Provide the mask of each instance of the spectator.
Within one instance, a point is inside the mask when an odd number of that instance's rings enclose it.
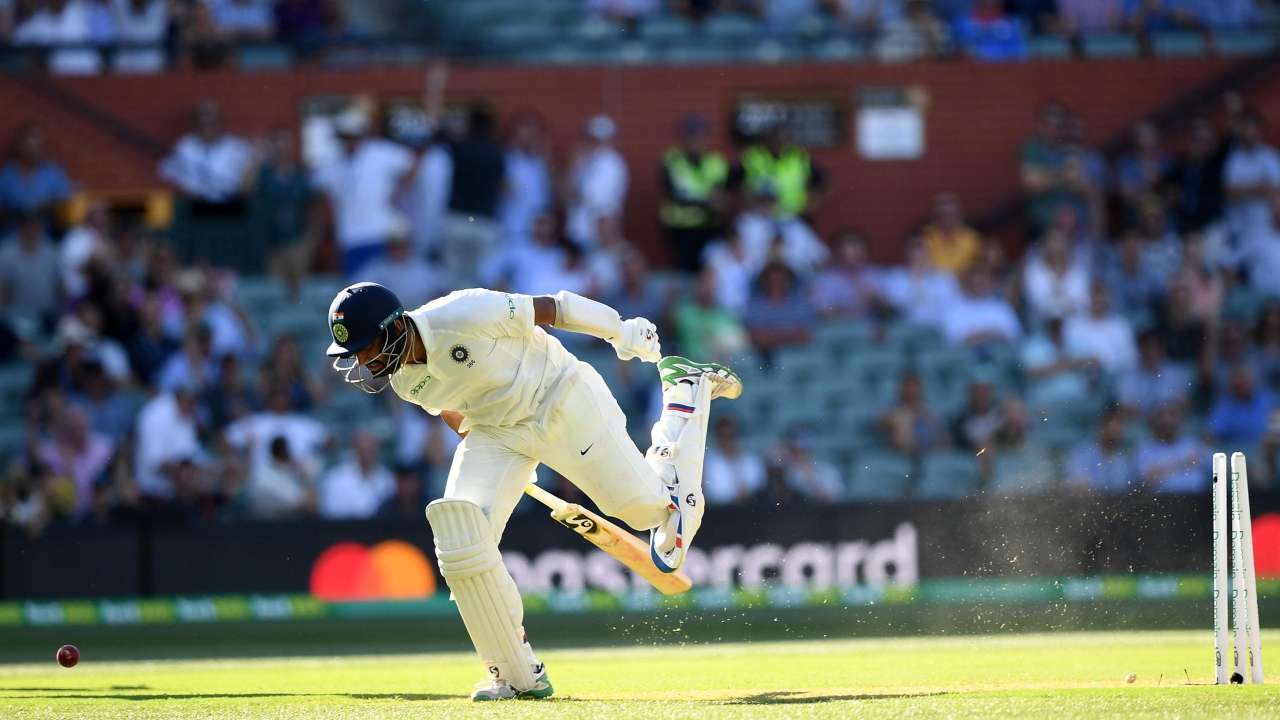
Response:
[[[351,439],[352,454],[348,460],[330,470],[322,480],[319,503],[320,515],[327,519],[365,519],[373,517],[381,506],[392,497],[395,491],[395,482],[391,473],[380,461],[377,437],[367,432],[358,432]]]
[[[585,273],[574,273],[572,257],[580,253],[576,247],[561,239],[554,216],[547,214],[535,220],[533,245],[511,248],[508,252],[502,275],[506,278],[506,284],[514,291],[526,294],[549,294],[565,289],[575,292],[585,292],[588,281]]]
[[[1256,348],[1251,344],[1248,326],[1240,320],[1232,318],[1222,323],[1217,333],[1216,346],[1211,345],[1205,348],[1202,370],[1205,374],[1202,378],[1216,399],[1230,392],[1232,381],[1232,375],[1236,366],[1245,365],[1250,369],[1255,379],[1262,376],[1265,371],[1265,367]]]
[[[206,2],[178,3],[170,5],[174,15],[172,25],[176,31],[176,59],[179,66],[199,70],[210,70],[225,65],[234,47],[231,35],[218,26],[212,6]]]
[[[333,124],[341,145],[339,156],[317,167],[314,179],[316,186],[327,193],[334,222],[336,239],[341,250],[343,271],[350,279],[366,263],[385,254],[387,237],[393,232],[397,216],[393,204],[408,191],[414,179],[412,170],[415,163],[414,154],[399,144],[368,136],[369,120],[363,108],[352,106],[341,113]]]
[[[656,323],[661,324],[667,313],[667,299],[653,283],[649,282],[648,265],[643,255],[637,252],[624,254],[621,270],[620,281],[616,286],[605,288],[602,296],[607,304],[617,310],[624,317],[643,317],[652,319]]]
[[[1280,190],[1276,190],[1269,200],[1271,222],[1266,225],[1255,228],[1241,238],[1236,256],[1238,267],[1246,272],[1249,286],[1262,295],[1271,298],[1280,297]]]
[[[932,222],[923,229],[921,236],[931,266],[960,277],[974,264],[981,252],[982,240],[975,230],[965,224],[959,198],[953,193],[948,192],[937,195],[934,200],[934,214]]]
[[[1088,305],[1090,278],[1085,264],[1072,254],[1068,239],[1057,231],[1050,231],[1044,239],[1038,252],[1027,262],[1024,275],[1024,292],[1030,318],[1037,323],[1051,317],[1067,317],[1078,313]]]
[[[143,406],[138,416],[135,465],[138,490],[144,499],[163,501],[174,497],[181,466],[201,461],[205,457],[199,439],[196,396],[190,387],[180,385],[171,392],[162,392]]]
[[[1125,233],[1117,244],[1112,262],[1105,263],[1101,269],[1117,310],[1134,323],[1144,322],[1149,323],[1158,303],[1163,299],[1167,289],[1165,280],[1148,270],[1151,266],[1146,250],[1150,246],[1135,229]]]
[[[51,438],[41,444],[38,453],[39,458],[54,474],[69,478],[73,483],[75,494],[72,517],[83,518],[88,512],[94,484],[106,471],[114,452],[114,446],[109,438],[92,430],[86,413],[75,405],[64,409]]]
[[[48,60],[48,68],[52,73],[67,75],[92,75],[101,72],[102,59],[99,52],[88,45],[113,42],[115,29],[100,22],[102,16],[95,3],[88,0],[47,0],[34,8],[31,15],[17,25],[12,36],[13,45],[52,48]]]
[[[772,262],[763,269],[757,283],[757,290],[749,301],[744,319],[753,346],[767,355],[781,347],[805,343],[810,340],[817,316],[805,293],[798,288],[795,274],[784,263]]]
[[[913,371],[903,375],[899,383],[899,396],[896,404],[880,417],[878,426],[892,448],[899,453],[915,459],[940,444],[943,438],[943,430],[939,419],[926,403],[920,376]]]
[[[1231,367],[1227,386],[1210,409],[1207,421],[1207,431],[1217,444],[1253,450],[1259,447],[1265,435],[1274,407],[1272,395],[1265,387],[1259,387],[1253,368],[1249,364],[1240,363]]]
[[[814,456],[813,428],[799,426],[789,430],[779,445],[771,454],[776,472],[780,473],[787,490],[808,502],[835,503],[843,497],[844,487],[839,471],[830,463]]]
[[[82,300],[89,290],[88,267],[91,263],[100,262],[111,253],[111,218],[104,203],[94,202],[89,208],[82,223],[68,231],[64,237],[59,252],[59,258],[61,267],[62,285],[69,300]]]
[[[114,446],[123,442],[132,428],[138,407],[135,402],[117,389],[118,383],[102,368],[102,363],[95,359],[84,362],[83,370],[82,393],[74,398],[75,404],[82,408],[88,417],[92,432],[105,436]]]
[[[417,166],[405,209],[409,216],[415,253],[439,256],[440,238],[452,190],[453,164],[447,141],[450,137],[462,137],[465,133],[465,117],[459,117],[462,113],[454,112],[443,115],[438,132],[424,141],[425,148]],[[504,250],[508,249],[517,242],[504,238]]]
[[[942,308],[941,322],[944,335],[951,344],[959,346],[980,347],[991,344],[1004,344],[1017,341],[1021,335],[1021,326],[1012,308],[1006,300],[992,293],[992,282],[990,273],[986,269],[976,268],[965,275],[962,295]]]
[[[169,156],[160,163],[159,173],[186,196],[197,202],[223,204],[236,200],[242,195],[253,157],[249,144],[241,138],[223,130],[220,107],[214,100],[205,100],[196,107],[193,130],[179,139]]]
[[[904,0],[826,0],[826,4],[838,27],[843,31],[856,37],[869,40],[879,37],[888,26],[902,22],[906,13]]]
[[[274,7],[274,20],[276,31],[276,39],[281,42],[289,43],[301,50],[308,50],[327,39],[340,37],[345,29],[345,18],[342,4],[328,0],[278,0]]]
[[[1004,427],[1006,420],[1004,407],[999,403],[994,384],[987,377],[978,374],[969,382],[966,405],[952,423],[951,432],[956,445],[975,453],[984,453],[990,449],[994,449],[995,440]]]
[[[315,493],[310,477],[310,473],[291,452],[289,440],[281,435],[271,438],[267,448],[267,457],[253,465],[245,498],[250,516],[261,519],[283,519],[300,517],[312,514],[316,507]]]
[[[555,198],[549,139],[544,121],[536,114],[526,113],[514,118],[511,123],[505,154],[505,189],[499,213],[504,243],[515,245],[526,245],[532,242],[533,226],[538,217],[553,210]]]
[[[231,353],[245,355],[255,352],[255,337],[249,320],[244,311],[231,297],[231,279],[227,276],[211,276],[199,270],[189,270],[179,274],[175,280],[175,287],[180,294],[183,307],[183,318],[186,325],[198,324],[208,328],[210,335],[210,352],[215,356]]]
[[[423,514],[427,496],[421,474],[415,467],[408,465],[398,465],[394,472],[394,491],[391,497],[387,499],[379,509],[378,516],[418,520]]]
[[[1067,34],[1078,37],[1091,34],[1102,34],[1113,33],[1120,29],[1124,19],[1122,0],[1059,0],[1060,14],[1063,27]]]
[[[386,255],[375,259],[364,265],[358,275],[364,281],[376,282],[389,288],[406,303],[413,305],[424,303],[433,298],[443,286],[443,280],[432,265],[414,253],[410,243],[407,224],[399,223],[388,236]]]
[[[218,366],[212,350],[212,334],[206,325],[196,325],[189,331],[182,344],[182,351],[171,356],[161,369],[155,383],[160,390],[173,391],[180,387],[189,387],[198,393],[214,387],[218,381]]]
[[[275,437],[283,437],[288,443],[288,457],[305,468],[308,477],[313,477],[318,470],[319,453],[328,440],[328,434],[323,425],[310,417],[295,412],[290,403],[290,394],[286,388],[268,387],[266,391],[266,406],[263,410],[231,424],[224,430],[224,439],[230,447],[237,451],[246,451],[252,467],[260,467],[266,464],[270,456],[269,444]]]
[[[1166,208],[1158,196],[1149,195],[1138,201],[1138,232],[1142,240],[1142,253],[1141,264],[1144,272],[1164,290],[1168,290],[1174,274],[1183,263],[1183,241],[1169,222]]]
[[[715,278],[716,302],[725,308],[740,315],[745,309],[750,296],[752,283],[762,265],[758,265],[742,236],[736,232],[730,232],[724,239],[711,243],[706,249],[703,266],[705,272],[711,273]]]
[[[567,233],[570,240],[581,248],[592,248],[597,244],[595,234],[601,218],[608,217],[620,223],[629,183],[629,174],[626,162],[614,146],[616,126],[612,118],[605,115],[597,115],[589,119],[585,127],[586,142],[576,152],[567,177]]]
[[[681,119],[679,130],[679,143],[665,152],[662,170],[664,203],[661,209],[661,220],[666,232],[668,247],[679,269],[692,273],[699,269],[704,249],[720,228],[720,211],[724,203],[724,189],[728,178],[729,166],[723,155],[709,148],[709,126],[705,116],[690,114]]]
[[[840,233],[835,242],[835,259],[814,278],[812,290],[812,301],[815,308],[825,316],[869,317],[880,303],[877,281],[874,272],[866,263],[865,243],[856,233],[847,230]]]
[[[1195,308],[1193,290],[1186,282],[1179,282],[1174,284],[1170,291],[1169,298],[1158,321],[1158,330],[1165,339],[1169,357],[1177,362],[1188,363],[1198,361],[1205,349],[1209,330],[1217,318],[1206,318]]]
[[[28,215],[18,226],[16,235],[0,244],[0,299],[6,318],[17,330],[19,335],[31,338],[41,329],[50,329],[61,301],[61,283],[58,257],[45,234],[43,225],[36,215]]]
[[[1045,322],[1041,331],[1030,337],[1023,345],[1020,357],[1022,366],[1027,376],[1027,399],[1032,408],[1041,413],[1047,413],[1052,408],[1064,407],[1087,395],[1091,382],[1090,372],[1096,365],[1095,361],[1068,343],[1063,334],[1063,320],[1057,317],[1050,317]]]
[[[1262,142],[1262,117],[1254,113],[1246,113],[1237,124],[1236,140],[1226,158],[1223,175],[1228,202],[1226,208],[1228,227],[1239,239],[1268,228],[1272,220],[1269,200],[1272,194],[1280,190],[1280,153]]]
[[[634,28],[643,19],[661,11],[662,3],[658,0],[585,0],[584,9],[590,15],[620,22],[628,28]]]
[[[701,361],[728,361],[750,348],[747,333],[739,319],[730,311],[717,303],[715,288],[715,277],[707,268],[698,278],[692,299],[680,303],[673,311],[676,340],[681,353]]]
[[[1259,314],[1253,337],[1261,373],[1259,380],[1268,387],[1280,387],[1280,304],[1273,300],[1266,303]]]
[[[1122,408],[1146,416],[1158,409],[1184,400],[1192,395],[1194,384],[1191,372],[1187,367],[1168,360],[1164,341],[1160,334],[1152,329],[1142,333],[1139,339],[1139,365],[1119,377],[1117,389],[1119,401]]]
[[[907,249],[906,267],[888,268],[880,274],[880,290],[883,298],[893,309],[909,323],[927,326],[941,326],[945,311],[960,296],[959,285],[954,277],[949,273],[937,270],[929,263],[926,251],[919,241],[912,240]]]
[[[731,185],[743,187],[751,194],[769,193],[774,198],[773,213],[779,219],[788,219],[814,212],[820,204],[825,188],[825,176],[820,167],[813,162],[808,152],[798,145],[787,141],[785,128],[780,120],[763,130],[759,140],[744,149],[734,170]]]
[[[1183,29],[1194,29],[1195,25],[1194,15],[1180,3],[1176,3],[1169,0],[1126,0],[1125,7],[1126,22],[1132,32],[1143,35],[1159,32]]]
[[[746,265],[754,275],[770,260],[781,260],[800,276],[808,277],[829,258],[829,250],[801,217],[780,218],[776,216],[775,196],[771,187],[762,187],[750,192],[747,205],[734,221],[734,232],[741,247]]]
[[[179,345],[166,331],[163,324],[161,306],[162,302],[155,293],[145,295],[137,312],[139,320],[137,332],[131,336],[127,350],[131,369],[133,373],[142,384],[149,386],[154,385],[159,372],[165,365],[170,355],[178,349]]]
[[[9,160],[0,170],[0,228],[6,227],[20,219],[35,214],[46,223],[51,219],[56,206],[70,197],[73,187],[66,173],[59,164],[47,158],[45,153],[43,129],[39,125],[26,124],[17,131]]]
[[[1196,117],[1193,122],[1186,150],[1172,165],[1164,180],[1163,188],[1170,201],[1178,229],[1182,231],[1197,231],[1218,220],[1223,215],[1224,201],[1223,169],[1226,157],[1225,146],[1219,142],[1213,125],[1206,117]]]
[[[449,202],[441,233],[441,254],[444,268],[452,283],[459,287],[469,287],[482,283],[482,273],[492,262],[491,258],[500,250],[500,228],[497,217],[505,179],[505,160],[503,148],[493,139],[494,118],[488,109],[478,106],[469,109],[466,136],[448,144],[452,165]]]
[[[308,412],[326,396],[326,389],[314,372],[303,363],[297,338],[288,332],[276,336],[271,351],[265,356],[259,382],[259,392],[266,397],[277,391],[287,394],[287,406],[298,412]]]
[[[1159,131],[1153,123],[1145,121],[1140,123],[1133,129],[1130,150],[1118,159],[1115,170],[1115,183],[1122,198],[1132,203],[1154,191],[1161,180],[1169,171],[1170,161],[1163,147]]]
[[[118,49],[113,56],[113,70],[117,73],[155,73],[163,70],[166,62],[164,46],[170,22],[168,3],[164,0],[114,0],[116,24],[120,43],[125,46]]]
[[[222,431],[227,425],[251,414],[259,406],[259,396],[251,383],[246,380],[240,358],[234,354],[224,354],[219,360],[218,383],[205,389],[203,404],[208,410],[208,415],[211,427],[215,431]]]
[[[1090,217],[1087,196],[1092,189],[1079,155],[1071,152],[1066,143],[1066,135],[1070,119],[1069,113],[1059,104],[1051,103],[1041,110],[1035,134],[1023,144],[1021,155],[1021,176],[1023,189],[1029,196],[1028,212],[1034,230],[1039,231],[1049,227],[1058,207],[1063,204],[1075,204],[1080,211],[1080,218]]]
[[[956,23],[955,34],[958,44],[972,58],[983,61],[1001,61],[1023,59],[1028,54],[1021,28],[1015,19],[1006,14],[1002,0],[975,0],[967,17]]]
[[[704,491],[708,501],[716,505],[745,504],[751,502],[765,486],[765,467],[759,455],[743,448],[740,436],[739,421],[733,415],[723,415],[718,417],[714,425],[714,445],[708,450],[704,467]]]
[[[1213,30],[1248,30],[1255,26],[1261,18],[1261,13],[1256,0],[1201,0],[1197,2],[1191,2],[1189,10],[1193,22]]]
[[[1069,0],[1005,0],[1006,11],[1012,15],[1035,36],[1061,34],[1063,23],[1061,17],[1062,12],[1061,8],[1066,5]]]
[[[1122,495],[1134,491],[1138,477],[1133,455],[1128,446],[1126,435],[1125,413],[1118,407],[1113,406],[1108,409],[1103,416],[1095,439],[1084,442],[1071,452],[1066,469],[1066,485],[1071,488],[1085,490],[1102,495]]]
[[[1055,463],[1044,447],[1030,441],[1028,437],[1028,418],[1022,404],[1011,398],[1003,403],[1004,422],[997,436],[997,448],[993,457],[989,459],[991,467],[991,482],[989,488],[992,492],[1011,495],[1041,493],[1051,490],[1056,480]]]
[[[1158,409],[1150,417],[1151,436],[1139,445],[1136,454],[1137,469],[1146,487],[1153,492],[1162,494],[1173,493],[1189,494],[1202,492],[1208,488],[1208,475],[1207,468],[1202,467],[1202,460],[1209,457],[1209,451],[1200,441],[1180,430],[1183,414],[1179,404],[1171,404]]]
[[[320,208],[315,191],[305,169],[300,162],[292,130],[278,127],[267,135],[263,160],[257,171],[251,198],[252,213],[263,243],[268,250],[271,270],[285,283],[294,298],[298,297],[302,278],[310,269],[321,230]]]
[[[1103,370],[1114,375],[1128,372],[1137,366],[1138,355],[1132,329],[1128,321],[1111,310],[1109,294],[1105,284],[1096,281],[1091,288],[1089,312],[1077,314],[1066,321],[1063,332],[1067,345],[1082,356],[1096,360]]]
[[[905,16],[889,20],[874,47],[875,57],[886,62],[899,62],[922,59],[938,58],[947,55],[951,50],[951,34],[945,22],[938,16],[929,0],[905,0]],[[878,3],[880,7],[892,6],[892,3]]]
[[[275,33],[273,4],[267,0],[212,0],[211,5],[216,25],[219,29],[233,40],[238,42],[270,39]]]

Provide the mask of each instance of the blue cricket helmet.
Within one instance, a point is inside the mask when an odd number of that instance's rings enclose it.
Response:
[[[409,346],[410,330],[408,321],[396,325],[396,321],[404,315],[404,308],[397,296],[387,288],[377,283],[361,282],[346,287],[337,294],[329,307],[328,320],[332,341],[326,351],[327,355],[334,358],[333,367],[348,382],[367,392],[375,393],[385,388],[389,376],[399,369]],[[382,339],[379,354],[362,366],[355,357],[356,353]]]

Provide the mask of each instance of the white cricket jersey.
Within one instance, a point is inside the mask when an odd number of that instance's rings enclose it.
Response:
[[[391,378],[391,386],[398,396],[438,416],[444,409],[460,412],[464,417],[462,431],[474,426],[507,426],[542,417],[546,395],[576,371],[577,360],[556,339],[534,325],[533,297],[479,289],[454,291],[405,314],[414,322],[428,354],[426,364],[405,364]]]

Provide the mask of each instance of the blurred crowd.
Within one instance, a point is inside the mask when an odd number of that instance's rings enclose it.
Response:
[[[999,491],[1010,466],[1036,491],[1198,492],[1206,486],[1209,447],[1245,448],[1261,480],[1280,437],[1274,392],[1280,382],[1280,155],[1263,140],[1264,120],[1232,94],[1212,116],[1194,118],[1173,137],[1140,123],[1123,153],[1109,158],[1087,142],[1082,119],[1057,103],[1044,106],[1020,156],[1029,240],[1015,258],[971,226],[959,193],[941,193],[894,265],[874,265],[856,228],[817,229],[810,220],[828,195],[823,166],[775,124],[727,154],[713,144],[712,118],[688,114],[671,131],[671,147],[657,159],[664,196],[660,216],[670,268],[663,283],[622,229],[631,178],[653,177],[653,167],[632,168],[617,148],[619,128],[608,115],[585,117],[575,146],[554,151],[541,118],[524,112],[498,118],[483,104],[445,111],[442,77],[428,81],[423,139],[411,146],[390,140],[372,103],[355,102],[323,120],[306,160],[291,129],[248,139],[223,126],[217,104],[204,102],[158,169],[181,202],[258,218],[252,241],[282,288],[280,312],[296,307],[306,328],[329,296],[301,300],[317,268],[384,283],[411,306],[454,288],[478,284],[536,295],[571,289],[659,323],[666,352],[731,362],[763,374],[788,372],[784,359],[830,324],[905,325],[930,331],[965,366],[1010,356],[1016,377],[967,374],[962,403],[936,405],[921,373],[912,368],[890,379],[897,396],[881,408],[858,396],[847,401],[873,409],[873,445],[915,463],[943,450],[977,457],[985,490]],[[263,329],[260,305],[243,301],[246,278],[204,262],[182,263],[165,234],[94,203],[68,224],[65,206],[77,184],[46,151],[39,125],[18,131],[0,174],[0,367],[32,368],[22,405],[24,440],[0,479],[0,516],[36,532],[50,522],[197,521],[240,519],[419,517],[424,499],[439,493],[455,439],[438,422],[389,397],[370,404],[328,378],[311,334]],[[815,447],[812,428],[788,427],[768,444],[743,441],[745,422],[729,409],[717,419],[706,463],[706,496],[714,503],[835,502],[847,497],[848,470]],[[1059,461],[1033,439],[1033,427],[1084,397],[1106,399],[1089,438]],[[650,371],[601,362],[640,440],[661,399]],[[349,422],[340,433],[324,420],[338,406]],[[566,339],[576,351],[601,350],[577,337]]]
[[[107,69],[124,73],[155,72],[170,66],[204,69],[225,65],[238,43],[276,41],[302,49],[349,36],[343,3],[338,0],[4,0],[0,2],[0,40],[17,47],[49,50],[47,66],[51,72],[62,74],[97,74]]]
[[[664,33],[645,26],[686,20],[693,29],[692,42],[718,47],[725,36],[751,46],[772,38],[804,44],[821,38],[858,42],[879,60],[900,61],[926,58],[967,57],[983,61],[1017,60],[1031,56],[1035,38],[1058,38],[1077,43],[1084,38],[1126,35],[1144,41],[1157,34],[1207,35],[1274,30],[1277,17],[1274,0],[583,0],[580,10],[569,7],[570,18],[554,34],[566,43],[595,34],[642,40]],[[283,64],[320,55],[326,45],[361,39],[416,43],[451,52],[522,52],[537,48],[508,48],[487,34],[496,28],[549,14],[563,20],[562,3],[542,5],[533,0],[527,16],[503,5],[458,30],[481,39],[473,46],[455,44],[448,18],[464,0],[441,0],[408,7],[389,4],[366,7],[337,0],[0,0],[0,45],[31,49],[44,59],[31,64],[62,74],[92,74],[100,72],[154,72],[166,67],[206,69],[238,63]],[[237,56],[238,49],[269,43],[289,48],[283,56]],[[355,14],[381,30],[360,29],[348,19]]]

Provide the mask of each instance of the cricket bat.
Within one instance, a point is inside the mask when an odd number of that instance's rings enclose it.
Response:
[[[597,514],[574,503],[569,503],[532,483],[525,486],[525,493],[550,509],[552,519],[569,528],[643,578],[665,595],[676,595],[688,591],[693,583],[681,569],[671,574],[662,572],[652,562],[648,545],[629,532]]]

